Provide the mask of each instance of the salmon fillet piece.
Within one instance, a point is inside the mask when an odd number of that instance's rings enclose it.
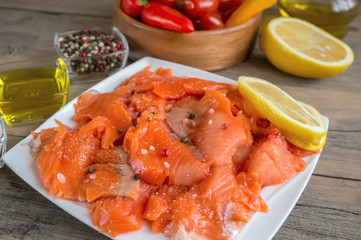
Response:
[[[175,200],[179,196],[185,193],[189,190],[189,186],[179,185],[172,185],[164,184],[155,192],[151,196],[149,200],[143,216],[146,220],[152,221],[152,231],[155,233],[159,233],[163,232],[166,226],[170,223],[170,219],[172,218],[171,205]]]
[[[166,100],[159,97],[151,92],[148,92],[144,93],[138,93],[133,95],[129,106],[132,111],[137,114],[136,117],[140,117],[138,116],[145,111],[151,112],[155,113],[159,115],[164,115],[165,113]]]
[[[85,182],[87,201],[91,202],[102,197],[119,196],[127,197],[132,199],[137,200],[139,196],[139,184],[140,182],[134,179],[134,173],[128,164],[117,164],[107,163],[105,164],[94,164],[88,167],[88,172]]]
[[[129,162],[136,174],[139,174],[140,178],[150,184],[160,185],[169,177],[169,184],[191,185],[204,179],[209,174],[209,164],[200,161],[186,144],[179,141],[171,136],[161,122],[160,118],[147,112],[143,112],[143,115],[139,118],[139,122],[137,128],[130,128],[125,135],[123,146],[130,156]]]
[[[188,95],[204,95],[206,91],[211,90],[217,90],[225,92],[229,90],[228,84],[214,82],[201,79],[197,78],[179,78],[175,77],[171,79],[161,81],[153,82],[153,93],[164,99],[179,99]]]
[[[244,171],[255,178],[259,182],[262,187],[266,186],[279,184],[285,182],[294,176],[298,172],[305,170],[306,162],[290,152],[286,141],[278,129],[272,126],[269,131],[269,135],[259,140],[252,148],[249,158],[245,164]]]
[[[237,148],[242,147],[247,149],[251,147],[253,140],[248,119],[244,115],[234,116],[231,110],[231,103],[227,97],[221,92],[213,90],[208,90],[205,94],[199,101],[193,100],[187,102],[179,107],[174,107],[167,115],[167,121],[171,129],[180,137],[188,136],[193,145],[198,149],[206,161],[220,166],[224,165],[232,169],[234,168],[232,157],[236,152]]]
[[[234,239],[238,234],[243,224],[249,220],[253,211],[267,211],[268,209],[259,193],[260,189],[260,185],[247,176],[243,178],[240,176],[236,178],[232,171],[225,167],[213,167],[209,176],[200,183],[192,186],[188,191],[170,186],[164,186],[155,193],[152,194],[147,206],[145,213],[145,218],[152,221],[152,228],[154,232],[163,231],[166,236],[176,239],[178,235],[186,235],[190,240],[192,236],[197,237],[203,236],[209,239]],[[248,186],[247,183],[255,183]]]
[[[84,201],[86,200],[86,193],[84,185],[82,184],[85,179],[87,171],[86,170],[91,163],[90,155],[101,145],[97,138],[88,136],[88,135],[77,132],[70,131],[64,127],[59,127],[49,130],[44,130],[38,134],[37,139],[42,142],[37,151],[37,158],[36,162],[38,169],[40,178],[42,181],[44,186],[49,189],[49,194],[54,195],[58,198],[63,198],[71,200]],[[43,138],[43,135],[52,136],[48,139]],[[53,134],[48,134],[47,131],[54,131]]]
[[[97,200],[92,203],[91,208],[91,213],[93,217],[93,224],[99,228],[101,232],[108,233],[112,238],[122,233],[139,230],[142,226],[142,216],[149,198],[152,192],[154,192],[157,188],[154,186],[141,182],[140,185],[140,191],[139,196],[136,200],[126,197],[104,197]]]

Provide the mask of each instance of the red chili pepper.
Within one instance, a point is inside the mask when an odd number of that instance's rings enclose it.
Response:
[[[217,11],[215,12],[211,12],[204,14],[200,20],[200,29],[203,30],[209,30],[220,29],[224,27],[224,24],[222,20],[221,14]]]
[[[213,12],[217,11],[219,4],[219,0],[184,0],[184,7],[186,14],[193,18],[198,18],[202,16],[208,12]]]
[[[168,6],[174,8],[176,3],[176,0],[155,0],[153,1],[158,2]]]
[[[226,11],[232,9],[233,9],[240,6],[245,0],[219,0],[219,10],[222,11]]]
[[[148,0],[123,0],[122,3],[122,10],[128,15],[135,19],[139,19],[143,8],[148,2]]]
[[[151,26],[165,29],[185,33],[189,33],[194,31],[194,26],[191,20],[184,15],[180,13],[180,12],[165,5],[157,2],[150,2],[142,9],[141,16],[144,23]]]

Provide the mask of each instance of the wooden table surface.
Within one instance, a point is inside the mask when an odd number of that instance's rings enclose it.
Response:
[[[361,14],[349,25],[349,33],[344,40],[355,52],[355,60],[352,66],[340,75],[330,78],[318,80],[297,78],[286,74],[276,69],[268,62],[263,53],[257,46],[252,56],[245,62],[216,73],[236,80],[240,74],[264,78],[278,85],[295,98],[313,105],[323,114],[329,117],[330,123],[327,141],[321,157],[309,183],[295,207],[273,239],[361,239],[361,89],[361,30]],[[43,58],[56,59],[56,53],[53,47],[53,37],[56,32],[93,27],[107,28],[112,24],[113,0],[11,0],[0,0],[0,66],[7,63],[17,64],[22,60],[35,61]],[[106,237],[77,220],[54,205],[31,188],[5,165],[0,171],[0,239],[12,240],[29,239],[107,239]],[[7,149],[10,149],[39,125],[31,125],[23,127],[7,127],[8,135]],[[83,83],[81,84],[71,84],[70,97],[74,98],[95,83]],[[265,12],[265,19],[278,13],[275,7]]]

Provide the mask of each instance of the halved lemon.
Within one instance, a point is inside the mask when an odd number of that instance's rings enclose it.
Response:
[[[345,43],[318,27],[306,21],[300,19],[279,17],[272,20],[264,27],[261,33],[259,43],[261,48],[265,53],[269,61],[276,67],[283,71],[293,75],[308,78],[324,78],[336,75],[342,72],[351,65],[354,59],[354,55],[352,49]]]
[[[242,76],[238,80],[239,90],[240,92],[248,102],[252,104],[255,109],[277,127],[278,127],[284,136],[288,141],[301,148],[312,151],[320,150],[325,144],[327,130],[324,122],[319,112],[311,106],[298,101],[294,99],[285,92],[276,86],[264,80],[258,78]]]

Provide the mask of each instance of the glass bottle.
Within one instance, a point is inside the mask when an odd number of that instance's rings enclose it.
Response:
[[[337,37],[341,39],[346,36],[347,32],[348,24],[357,16],[359,9],[360,4],[360,0],[278,0],[278,4],[279,10],[282,16],[289,17],[294,17],[303,19],[312,23],[322,28]]]

